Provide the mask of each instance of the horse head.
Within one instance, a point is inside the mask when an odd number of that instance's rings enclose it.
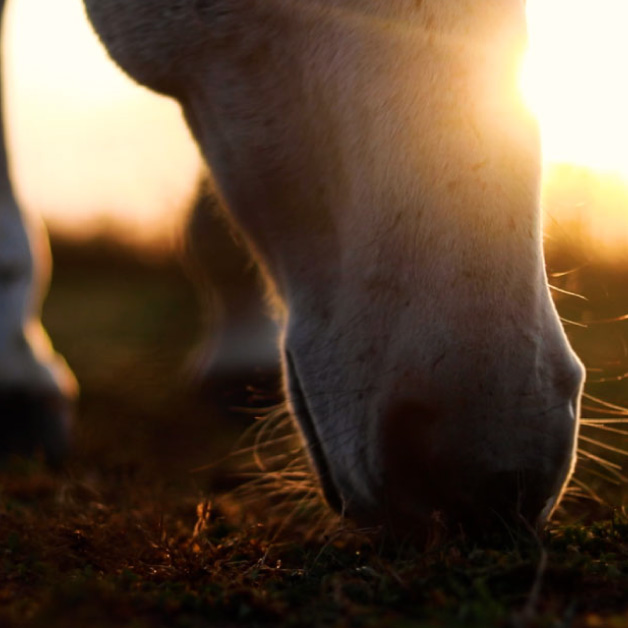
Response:
[[[482,528],[490,518],[542,523],[553,509],[573,469],[583,368],[567,341],[551,299],[544,270],[539,192],[541,162],[537,124],[520,100],[517,71],[526,43],[525,12],[522,0],[264,0],[85,0],[89,17],[114,60],[141,84],[176,97],[215,177],[220,194],[262,264],[277,295],[286,392],[329,504],[354,518],[412,532],[424,529],[436,512],[452,523]]]

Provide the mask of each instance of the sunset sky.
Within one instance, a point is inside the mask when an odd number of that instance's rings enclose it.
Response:
[[[7,105],[14,176],[20,197],[28,207],[42,212],[51,227],[89,234],[104,228],[123,226],[122,235],[149,242],[176,233],[185,199],[192,192],[201,160],[174,102],[157,96],[133,84],[110,62],[84,17],[81,0],[9,0],[4,27],[8,91]]]
[[[125,224],[125,230],[148,242],[173,232],[184,204],[181,199],[190,194],[199,168],[198,155],[175,105],[131,84],[110,64],[84,19],[81,0],[11,0],[5,25],[7,78],[9,87],[8,110],[14,171],[20,196],[26,205],[42,212],[53,227],[91,232],[107,225]],[[574,201],[575,207],[602,237],[628,244],[628,193],[616,193],[628,179],[628,83],[626,79],[628,6],[627,0],[528,0],[531,46],[522,81],[527,100],[539,116],[543,132],[544,152],[551,181],[552,164],[565,162],[604,171],[604,182],[597,186],[598,202],[582,214],[582,203]],[[569,213],[570,207],[551,207],[553,214]]]

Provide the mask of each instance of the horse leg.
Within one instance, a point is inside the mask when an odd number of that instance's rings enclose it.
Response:
[[[277,338],[278,329],[264,304],[263,283],[257,264],[253,261],[248,249],[230,227],[229,220],[207,178],[199,186],[198,198],[191,211],[187,225],[185,245],[185,262],[202,302],[206,327],[206,341],[199,349],[196,370],[200,375],[204,389],[215,403],[228,405],[267,405],[276,399],[280,384],[280,363]]]
[[[41,450],[51,464],[59,463],[68,451],[71,408],[77,392],[77,386],[73,375],[63,359],[55,353],[40,320],[41,306],[49,284],[51,265],[51,259],[47,233],[41,221],[22,212],[16,202],[9,178],[4,128],[4,115],[0,119],[0,460],[11,454],[33,455]],[[3,13],[4,0],[0,0],[0,17]]]

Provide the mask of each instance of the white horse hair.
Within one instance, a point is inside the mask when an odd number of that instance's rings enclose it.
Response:
[[[84,0],[90,20],[113,59],[138,82],[177,99],[210,167],[223,200],[266,271],[280,302],[281,347],[287,395],[329,504],[360,521],[421,534],[437,511],[442,519],[474,529],[486,527],[491,519],[544,524],[573,470],[583,369],[564,336],[545,278],[539,206],[540,155],[537,125],[520,102],[516,77],[526,38],[524,0]]]

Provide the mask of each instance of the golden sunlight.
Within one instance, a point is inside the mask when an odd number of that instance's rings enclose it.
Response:
[[[9,0],[4,24],[3,63],[8,89],[4,90],[12,173],[16,189],[23,205],[41,213],[51,228],[73,236],[87,237],[103,231],[129,240],[148,244],[167,243],[177,236],[186,200],[194,190],[200,159],[176,104],[135,85],[121,73],[107,57],[87,22],[80,0]]]
[[[628,38],[625,33],[628,22],[628,2],[624,0],[528,0],[530,47],[523,78],[524,92],[529,103],[539,117],[542,128],[545,159],[550,162],[569,162],[600,169],[620,171],[628,176],[628,85],[626,81],[626,63],[628,59]]]
[[[628,2],[624,0],[527,0],[530,40],[529,52],[523,69],[522,84],[525,98],[540,120],[545,164],[544,207],[549,217],[547,224],[566,222],[579,224],[579,232],[584,234],[595,250],[626,258],[628,249],[628,85],[625,79],[628,56],[628,38],[625,33],[628,22]]]

